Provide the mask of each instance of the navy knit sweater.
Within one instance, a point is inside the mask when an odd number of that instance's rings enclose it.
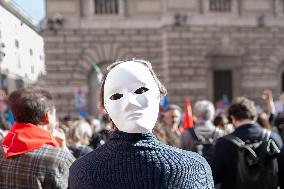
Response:
[[[205,159],[195,153],[181,150],[160,143],[152,133],[132,134],[119,131],[115,131],[112,136],[109,142],[90,153],[84,156],[73,163],[70,169],[69,184],[69,189],[88,189],[92,188],[103,189],[134,189],[138,188],[149,189],[164,189],[168,188],[175,189],[187,188],[196,189],[203,189],[214,188],[213,180],[211,170]]]

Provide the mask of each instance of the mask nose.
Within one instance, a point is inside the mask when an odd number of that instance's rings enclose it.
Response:
[[[139,107],[141,107],[141,104],[138,102],[137,97],[137,96],[131,93],[128,93],[127,96],[127,104],[129,105],[133,105]]]

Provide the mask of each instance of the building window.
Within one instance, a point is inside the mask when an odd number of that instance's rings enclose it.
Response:
[[[15,83],[16,81],[16,88],[19,89],[24,87],[24,83],[22,79],[16,79]]]
[[[94,0],[95,12],[95,14],[103,14],[101,15],[110,14],[118,14],[118,0]]]
[[[7,93],[8,83],[7,75],[3,74],[0,74],[0,89],[6,91]]]
[[[15,40],[15,46],[18,50],[19,46],[19,41],[17,40]]]
[[[33,54],[33,50],[31,49],[29,51],[31,57]]]
[[[31,69],[31,73],[34,74],[34,66],[32,64]]]
[[[230,12],[231,10],[231,0],[209,0],[209,5],[210,11],[215,12]]]

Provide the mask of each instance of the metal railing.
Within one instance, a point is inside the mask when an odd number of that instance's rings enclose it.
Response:
[[[113,14],[118,14],[118,0],[94,0],[95,12],[95,14],[101,15],[100,14],[104,15]]]
[[[209,0],[209,10],[213,12],[230,12],[232,9],[232,5],[231,0]]]

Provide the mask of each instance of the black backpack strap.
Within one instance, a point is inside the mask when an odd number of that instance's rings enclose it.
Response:
[[[270,137],[271,133],[271,131],[267,129],[263,128],[262,130],[262,134],[261,139],[265,141],[268,141]]]
[[[191,134],[195,141],[199,141],[199,139],[196,134],[194,128],[191,128],[188,130],[190,134]]]
[[[239,149],[245,149],[250,152],[252,156],[256,159],[257,157],[257,155],[251,147],[247,146],[245,142],[238,137],[235,136],[231,134],[228,135],[224,137],[224,138],[231,142],[235,145],[238,146]]]
[[[229,141],[239,147],[241,147],[245,146],[245,142],[240,139],[240,138],[231,134],[224,136],[224,140],[225,139]]]

